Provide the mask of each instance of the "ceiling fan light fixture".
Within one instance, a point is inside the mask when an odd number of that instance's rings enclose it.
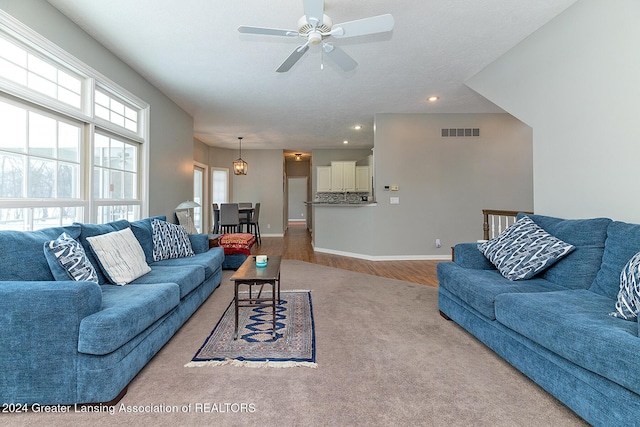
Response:
[[[322,35],[318,32],[314,32],[310,34],[309,33],[308,40],[309,44],[312,45],[317,45],[321,43],[322,41]]]
[[[248,163],[243,160],[241,156],[241,146],[243,137],[238,137],[239,141],[239,157],[237,160],[233,161],[233,170],[235,175],[247,175],[248,169]]]

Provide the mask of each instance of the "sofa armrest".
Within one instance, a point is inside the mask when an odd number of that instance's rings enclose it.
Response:
[[[189,237],[192,248],[195,254],[207,252],[209,249],[209,234],[190,234]]]
[[[495,269],[495,266],[477,249],[477,243],[461,243],[454,246],[454,257],[455,263],[462,267],[466,268],[482,270],[488,270]]]
[[[99,285],[92,282],[58,281],[2,281],[0,285],[0,383],[0,394],[2,403],[37,403],[42,404],[66,402],[73,403],[76,397],[76,365],[80,322],[86,316],[100,310],[102,302],[102,293]],[[48,402],[54,394],[58,402]]]

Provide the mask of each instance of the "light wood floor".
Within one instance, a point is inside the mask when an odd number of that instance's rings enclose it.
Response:
[[[314,252],[311,243],[311,237],[305,225],[290,225],[284,238],[274,237],[264,237],[260,246],[253,246],[253,254],[279,255],[286,259],[293,259],[338,268],[405,281],[437,287],[436,266],[440,261],[371,261],[329,254]]]

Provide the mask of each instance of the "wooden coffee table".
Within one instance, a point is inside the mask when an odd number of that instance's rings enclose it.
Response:
[[[257,267],[255,261],[255,256],[250,255],[232,276],[230,280],[234,281],[235,326],[233,340],[237,339],[238,334],[239,312],[239,307],[271,307],[273,327],[272,335],[275,340],[276,337],[276,307],[280,300],[280,272],[281,256],[268,256],[267,266],[263,267]],[[249,298],[239,298],[239,285],[249,285]],[[271,296],[267,298],[262,297],[262,291],[265,285],[271,285]],[[257,296],[254,299],[252,290],[253,286],[260,286]]]

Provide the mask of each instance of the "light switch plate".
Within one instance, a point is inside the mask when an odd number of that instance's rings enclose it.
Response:
[[[399,197],[390,197],[390,204],[399,204]]]

